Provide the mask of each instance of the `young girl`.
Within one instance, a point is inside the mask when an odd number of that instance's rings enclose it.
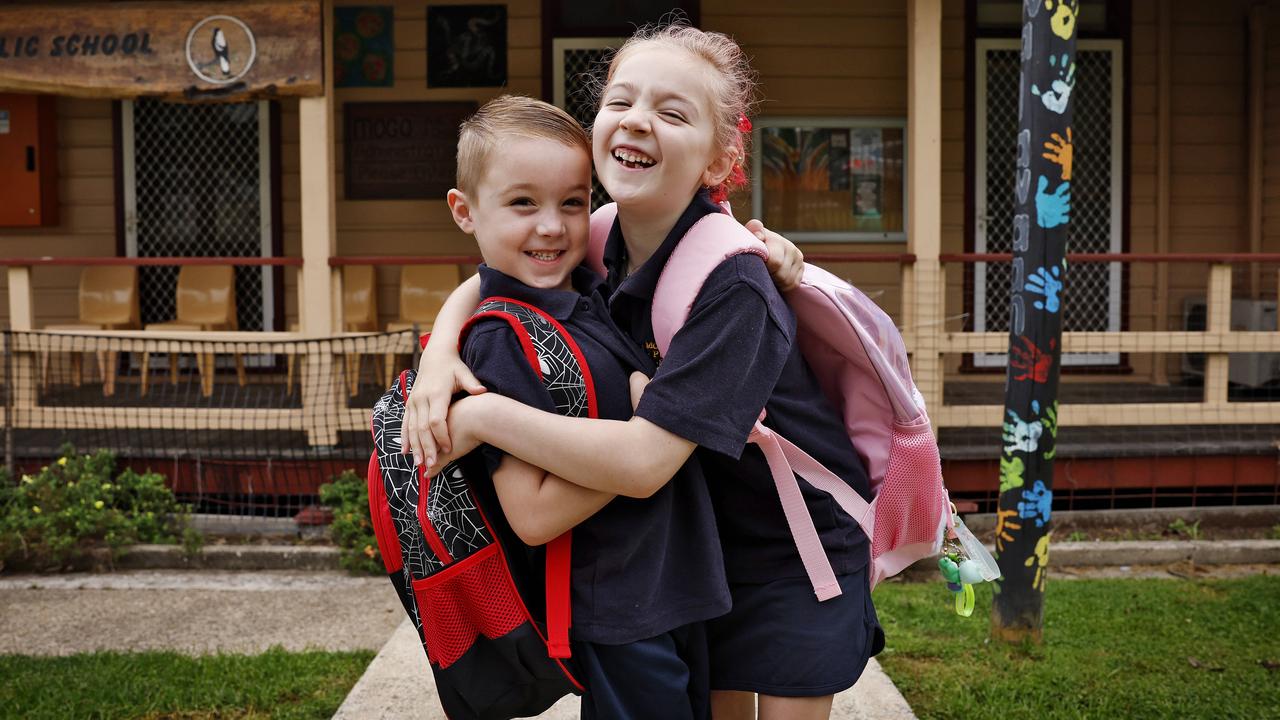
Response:
[[[795,441],[864,496],[870,495],[865,469],[795,344],[795,320],[758,257],[743,254],[726,260],[710,275],[629,422],[557,417],[487,393],[465,398],[449,409],[447,432],[436,432],[441,451],[458,453],[484,441],[572,482],[602,491],[641,498],[656,491],[695,451],[708,479],[734,606],[728,614],[707,624],[715,717],[753,717],[755,692],[761,718],[827,718],[834,693],[851,686],[883,642],[868,588],[869,540],[830,497],[801,483],[805,499],[844,594],[817,603],[790,534],[767,463],[746,437],[763,409],[766,424]],[[605,251],[610,315],[621,331],[642,347],[654,348],[650,308],[657,279],[677,243],[699,218],[716,211],[729,186],[743,183],[746,117],[755,87],[742,50],[725,35],[677,25],[639,31],[613,57],[593,131],[593,159],[600,180],[619,208]],[[421,365],[439,388],[454,382],[456,362],[449,343],[431,343]],[[424,402],[416,408],[417,436],[409,441],[432,467],[441,466],[424,421],[431,409]],[[478,299],[473,288],[463,288],[445,313],[465,317]],[[457,318],[440,318],[435,331],[448,331]],[[481,391],[467,378],[466,390]]]

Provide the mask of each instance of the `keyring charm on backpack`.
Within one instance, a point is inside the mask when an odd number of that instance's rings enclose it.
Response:
[[[954,525],[953,538],[945,539],[938,563],[941,574],[946,581],[948,589],[955,594],[955,609],[958,615],[965,617],[971,616],[974,608],[974,584],[996,580],[1000,577],[999,567],[993,557],[964,524],[952,503],[951,508]]]

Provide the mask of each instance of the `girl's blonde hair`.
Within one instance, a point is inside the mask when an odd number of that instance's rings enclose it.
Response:
[[[714,122],[714,139],[716,148],[733,147],[738,148],[738,158],[728,178],[719,186],[711,189],[713,201],[723,200],[729,192],[746,184],[745,161],[751,127],[748,118],[753,112],[756,101],[757,81],[746,54],[734,40],[723,33],[703,31],[682,21],[647,25],[637,30],[612,56],[605,78],[605,87],[624,58],[638,50],[653,47],[679,49],[705,61],[713,71],[710,97]]]

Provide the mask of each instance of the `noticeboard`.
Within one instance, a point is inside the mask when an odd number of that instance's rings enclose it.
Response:
[[[475,112],[479,106],[474,102],[372,102],[344,103],[344,196],[346,200],[421,199],[442,198],[455,183],[458,129],[461,122]]]

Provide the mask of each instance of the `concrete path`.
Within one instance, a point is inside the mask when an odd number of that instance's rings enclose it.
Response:
[[[411,623],[406,619],[375,658],[334,716],[334,720],[364,720],[368,718],[387,720],[446,720],[440,707],[423,648]],[[892,682],[873,659],[860,680],[852,689],[837,695],[831,717],[838,720],[913,720],[915,716]],[[578,699],[567,697],[538,717],[548,720],[575,720],[578,716]]]
[[[379,650],[405,615],[385,578],[348,576],[345,572],[289,571],[234,572],[218,571],[140,571],[107,574],[23,575],[0,576],[0,654],[63,655],[101,650],[137,651],[174,650],[188,654],[227,653],[258,653],[278,644],[286,649]]]

